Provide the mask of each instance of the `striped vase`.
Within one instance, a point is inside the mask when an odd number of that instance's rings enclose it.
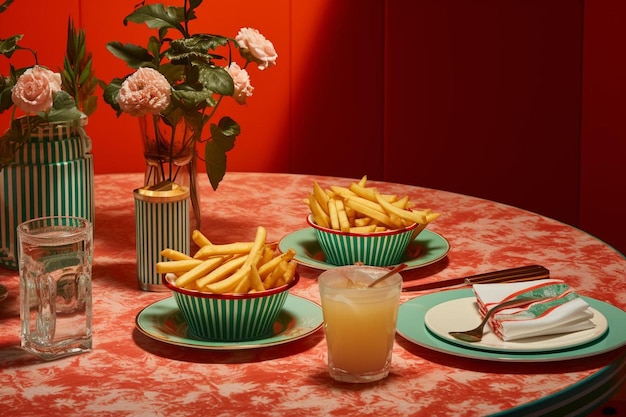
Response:
[[[161,251],[165,249],[173,249],[189,256],[190,250],[189,189],[170,182],[166,181],[154,186],[147,186],[134,190],[135,204],[136,245],[138,287],[145,291],[169,291],[162,283],[162,275],[156,272],[156,263],[168,260],[161,255]]]
[[[88,119],[84,118],[80,123],[55,123],[39,127],[32,132],[30,140],[16,152],[12,163],[0,171],[0,265],[12,269],[18,269],[18,262],[16,227],[22,222],[39,217],[59,215],[81,217],[93,222],[94,218],[94,205],[93,182],[94,178],[93,157],[91,153],[91,141],[84,129]]]

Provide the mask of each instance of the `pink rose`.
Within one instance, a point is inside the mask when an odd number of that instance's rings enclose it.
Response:
[[[250,78],[248,72],[240,67],[236,62],[232,62],[227,69],[227,71],[233,79],[234,85],[234,91],[233,98],[237,103],[242,105],[246,103],[247,98],[252,96],[253,88],[250,83]]]
[[[271,41],[267,40],[258,30],[251,28],[241,28],[235,39],[241,48],[240,53],[246,60],[256,62],[260,70],[276,65],[276,60],[278,56]]]
[[[128,77],[123,83],[117,97],[117,101],[123,111],[133,116],[143,116],[148,113],[157,114],[166,109],[170,103],[171,87],[166,78],[156,70],[151,68],[139,68],[136,72]]]
[[[54,93],[61,90],[61,74],[53,72],[46,68],[36,65],[23,73],[18,79],[12,90],[12,100],[14,104],[27,113],[48,112],[52,107]]]

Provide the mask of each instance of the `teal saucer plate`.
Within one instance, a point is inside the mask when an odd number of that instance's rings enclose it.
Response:
[[[278,249],[284,253],[291,247],[296,253],[294,259],[299,263],[305,266],[323,270],[326,270],[337,266],[332,264],[325,262],[323,253],[319,244],[313,228],[304,228],[288,234],[279,241]],[[445,257],[450,249],[449,243],[445,238],[438,234],[429,230],[425,229],[409,244],[409,251],[411,255],[406,255],[402,262],[407,264],[406,270],[418,268],[434,263]]]
[[[264,338],[240,342],[226,342],[203,340],[191,334],[173,297],[167,298],[156,302],[144,308],[137,314],[135,322],[137,329],[145,335],[156,340],[172,345],[211,350],[238,350],[251,349],[272,346],[288,343],[308,336],[316,331],[322,326],[323,320],[321,307],[312,301],[290,294],[285,303],[274,324],[272,333]]]

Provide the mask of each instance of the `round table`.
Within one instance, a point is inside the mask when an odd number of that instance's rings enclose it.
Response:
[[[143,292],[137,287],[133,189],[142,185],[142,174],[108,174],[95,177],[95,251],[93,273],[93,320],[94,346],[92,352],[49,362],[40,361],[19,349],[19,281],[17,271],[0,270],[0,283],[8,287],[9,297],[0,303],[0,396],[3,413],[25,415],[56,415],[177,416],[203,414],[214,415],[342,415],[429,416],[536,415],[560,413],[585,414],[605,401],[626,378],[626,349],[623,345],[605,353],[579,359],[522,362],[478,359],[440,352],[397,335],[391,373],[387,379],[374,384],[354,385],[334,382],[327,373],[326,346],[322,328],[305,337],[273,346],[230,350],[185,347],[150,338],[136,328],[135,319],[143,309],[171,296],[168,292]],[[445,239],[451,248],[439,261],[401,273],[407,282],[440,282],[459,277],[530,264],[541,264],[550,270],[552,277],[564,279],[581,294],[624,310],[626,306],[626,259],[612,248],[581,230],[528,211],[482,199],[415,186],[369,181],[387,194],[409,195],[419,206],[428,207],[443,214],[427,228]],[[216,193],[200,173],[202,217],[201,231],[214,243],[253,240],[257,225],[266,226],[269,240],[275,241],[307,227],[305,218],[309,209],[303,202],[317,180],[322,187],[350,184],[354,179],[287,174],[228,172]],[[320,303],[316,278],[322,270],[299,265],[300,281],[290,294],[315,303]],[[401,302],[448,290],[441,288],[417,292],[403,292]]]

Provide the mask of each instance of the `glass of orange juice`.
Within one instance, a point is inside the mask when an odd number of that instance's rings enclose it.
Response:
[[[362,383],[376,381],[386,377],[390,369],[401,289],[402,277],[398,272],[372,287],[367,285],[390,270],[384,268],[364,266],[343,266],[330,269],[321,274],[318,280],[320,291],[328,353],[328,363],[330,375],[337,381]]]

